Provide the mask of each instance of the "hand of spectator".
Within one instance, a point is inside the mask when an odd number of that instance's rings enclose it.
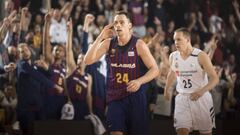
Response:
[[[67,31],[68,33],[72,33],[73,29],[72,22],[72,20],[71,17],[67,23]]]
[[[167,54],[170,50],[168,46],[164,46],[162,49],[162,53]]]
[[[154,21],[155,25],[160,26],[161,26],[161,21],[157,18],[159,17],[154,17]]]
[[[55,83],[54,87],[57,91],[58,93],[62,93],[64,89],[58,85],[56,84]]]
[[[95,17],[91,14],[87,14],[85,17],[85,19],[84,23],[88,24],[88,25],[94,21]]]
[[[36,66],[39,67],[43,68],[44,70],[48,70],[49,66],[43,59],[39,59],[41,60],[36,60],[35,63]]]
[[[230,68],[227,64],[224,68],[224,70],[225,76],[229,76],[230,74]]]
[[[198,20],[201,21],[202,21],[202,12],[199,11],[198,14]]]
[[[152,42],[150,43],[154,45],[159,42],[160,42],[161,36],[161,34],[160,33],[156,33],[152,38],[150,42]]]
[[[89,27],[92,22],[94,21],[95,17],[91,14],[87,14],[85,17],[83,29],[86,33],[87,32],[89,31]]]
[[[233,15],[229,15],[229,22],[231,25],[235,25],[235,19]]]
[[[166,90],[164,90],[164,96],[165,100],[170,101],[170,95],[168,91]]]
[[[214,50],[216,50],[218,41],[216,37],[216,36],[215,34],[209,42],[210,46],[211,44],[211,49]]]
[[[191,12],[189,17],[190,21],[191,26],[192,25],[195,25],[197,21],[196,14],[193,12]]]
[[[9,27],[11,23],[9,19],[6,17],[5,19],[4,17],[3,24],[7,29]]]
[[[15,63],[11,63],[9,64],[4,66],[4,70],[7,72],[14,71],[16,68],[16,64]]]
[[[24,7],[21,12],[21,19],[20,24],[21,30],[26,31],[28,31],[28,28],[30,24],[31,20],[31,16],[30,12],[29,12],[27,7]]]
[[[239,2],[238,4],[237,0],[234,0],[232,3],[235,10],[239,10]]]
[[[232,75],[231,75],[233,83],[235,84],[235,83],[237,79],[237,74],[236,73],[232,73]]]
[[[6,97],[8,98],[13,97],[11,98],[16,98],[16,92],[15,88],[11,85],[7,85],[9,86],[5,87],[4,92]]]
[[[221,78],[223,69],[224,68],[220,67],[219,68],[217,73],[219,78]],[[217,66],[217,68],[218,68],[218,67]]]
[[[51,19],[53,15],[53,10],[50,10],[45,16],[45,22],[50,23],[51,21]]]
[[[9,14],[8,18],[11,23],[15,20],[17,15],[17,11],[15,10],[13,11],[12,11],[10,15]]]

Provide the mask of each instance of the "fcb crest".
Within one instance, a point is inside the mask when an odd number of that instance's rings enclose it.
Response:
[[[116,49],[111,49],[110,53],[110,57],[114,57],[115,53],[116,53]]]

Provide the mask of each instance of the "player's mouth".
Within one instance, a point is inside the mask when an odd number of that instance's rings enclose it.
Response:
[[[117,32],[121,32],[123,30],[118,30],[120,29],[116,30]]]

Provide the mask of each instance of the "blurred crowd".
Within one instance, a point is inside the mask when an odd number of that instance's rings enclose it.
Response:
[[[186,27],[192,33],[191,37],[192,45],[205,51],[211,59],[219,76],[220,80],[219,84],[211,91],[213,98],[216,116],[221,119],[240,118],[240,61],[236,59],[240,57],[240,0],[0,0],[0,8],[0,86],[0,133],[11,133],[13,129],[19,130],[18,123],[23,120],[22,113],[31,112],[39,112],[32,116],[33,120],[52,119],[60,119],[62,106],[67,102],[67,95],[74,99],[79,100],[69,91],[68,95],[64,90],[64,78],[73,72],[69,72],[73,64],[77,68],[85,69],[81,64],[82,54],[86,53],[89,44],[93,42],[105,25],[109,24],[113,19],[114,12],[118,10],[122,10],[127,12],[131,15],[134,35],[142,39],[147,43],[159,66],[160,73],[158,77],[149,84],[149,88],[146,92],[149,100],[149,113],[156,115],[161,115],[172,116],[172,110],[167,114],[162,111],[157,110],[157,106],[164,104],[168,106],[167,108],[173,110],[172,103],[165,103],[165,101],[160,101],[163,93],[167,75],[170,66],[168,61],[168,57],[170,53],[176,50],[173,39],[174,30],[180,27]],[[80,100],[84,99],[86,111],[82,114],[94,113],[104,120],[106,103],[105,98],[106,61],[104,57],[96,64],[87,66],[84,71],[80,70],[83,81],[89,84],[87,92],[83,97],[79,97]],[[32,78],[27,79],[24,75],[29,72]],[[173,85],[172,102],[176,93]],[[84,85],[75,90],[81,93]],[[71,59],[72,64],[67,62],[68,58]],[[30,63],[23,63],[29,59]],[[50,69],[53,69],[52,73],[48,73]],[[23,91],[27,87],[30,91]],[[35,64],[32,68],[31,62]],[[40,71],[35,71],[36,67]],[[80,115],[78,119],[83,119]],[[26,126],[22,123],[21,127]],[[32,86],[28,83],[34,83]],[[42,110],[48,110],[43,113]]]

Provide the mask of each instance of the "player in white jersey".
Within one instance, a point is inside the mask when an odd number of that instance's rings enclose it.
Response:
[[[174,123],[174,128],[175,126],[178,135],[187,135],[193,130],[199,130],[201,135],[212,135],[212,129],[215,124],[214,116],[213,103],[212,98],[209,92],[218,82],[218,77],[214,69],[210,59],[206,53],[196,48],[193,48],[191,44],[191,39],[190,32],[185,28],[180,28],[175,31],[174,35],[174,39],[177,50],[169,55],[169,59],[171,67],[167,77],[167,82],[165,88],[164,95],[167,100],[169,100],[169,93],[168,91],[175,80],[177,79],[177,90],[178,94],[175,100]]]

